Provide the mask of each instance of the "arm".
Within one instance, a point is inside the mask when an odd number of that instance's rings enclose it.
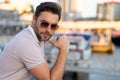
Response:
[[[66,62],[69,49],[69,42],[66,36],[63,36],[59,37],[59,38],[57,42],[50,41],[52,44],[58,48],[59,48],[59,52],[56,62],[52,68],[50,70],[47,64],[46,63],[39,66],[30,70],[30,73],[34,76],[39,80],[62,80],[62,79],[64,72]]]

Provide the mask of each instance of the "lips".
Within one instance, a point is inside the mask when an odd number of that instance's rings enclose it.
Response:
[[[48,38],[49,38],[49,34],[43,34],[43,35],[45,39]]]

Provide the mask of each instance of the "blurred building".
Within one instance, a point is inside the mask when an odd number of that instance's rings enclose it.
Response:
[[[61,4],[63,11],[62,10],[63,14],[63,18],[62,19],[66,21],[76,20],[77,19],[81,17],[81,14],[80,9],[77,8],[78,4],[78,1],[81,2],[78,0],[59,0],[57,1]]]
[[[115,20],[116,21],[120,20],[120,2],[110,1],[112,2],[107,2],[98,4],[97,11],[97,15],[99,19],[99,20],[103,20],[114,21]]]
[[[30,3],[29,4],[28,0],[4,0],[4,2],[1,2],[0,5],[0,9],[5,10],[15,10],[19,12],[19,14],[28,13],[32,11],[32,8],[30,7],[32,7]]]
[[[19,16],[20,14],[19,19],[27,24],[31,24],[33,12],[34,12],[33,7],[29,2],[28,0],[4,0],[4,2],[0,2],[0,10],[4,10],[13,11],[14,13],[14,11],[18,12],[18,14]]]

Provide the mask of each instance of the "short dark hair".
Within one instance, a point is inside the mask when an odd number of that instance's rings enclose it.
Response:
[[[38,19],[38,17],[41,13],[42,12],[46,11],[51,12],[58,15],[59,17],[59,21],[61,18],[61,12],[62,8],[61,7],[58,3],[54,2],[42,2],[44,3],[40,3],[36,8],[35,15]]]

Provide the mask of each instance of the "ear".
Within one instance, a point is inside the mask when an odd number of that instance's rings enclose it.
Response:
[[[33,19],[37,20],[35,19],[37,19],[35,14],[34,16],[33,14]]]
[[[35,24],[36,22],[36,17],[37,16],[33,15],[32,20],[32,24]]]

